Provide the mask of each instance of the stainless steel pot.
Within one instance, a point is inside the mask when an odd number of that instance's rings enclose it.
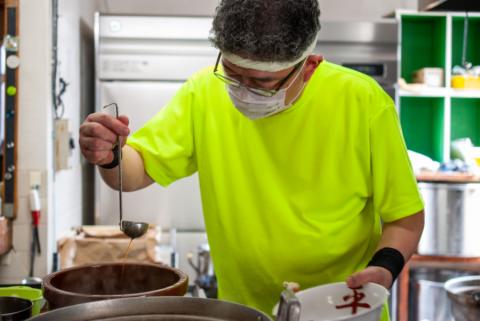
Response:
[[[31,315],[33,303],[29,300],[21,298],[6,296],[8,297],[0,297],[0,321],[20,321],[28,319]]]
[[[212,299],[184,297],[156,297],[140,298],[131,298],[107,300],[80,304],[58,309],[38,316],[28,320],[35,321],[56,321],[61,320],[80,321],[173,321],[258,321],[272,321],[267,315],[254,309],[234,303]],[[288,291],[283,291],[282,296],[282,303],[277,321],[299,321],[299,301]]]
[[[426,267],[416,267],[410,269],[409,288],[409,295],[412,299],[409,303],[409,320],[414,321],[452,321],[452,317],[450,305],[450,301],[444,288],[445,282],[453,278],[458,277],[471,275],[475,272],[440,268]]]
[[[455,321],[476,321],[480,320],[480,276],[464,276],[466,277],[453,278],[445,283],[445,289],[447,292],[448,296],[452,303],[452,312]]]
[[[418,253],[422,255],[432,255],[466,257],[480,257],[480,183],[419,183],[419,187],[425,202],[425,227],[418,248]]]

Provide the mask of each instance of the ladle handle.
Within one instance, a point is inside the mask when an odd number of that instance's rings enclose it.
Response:
[[[118,176],[119,182],[118,180],[119,200],[119,206],[120,220],[119,224],[121,225],[121,223],[123,219],[123,200],[122,195],[123,189],[123,185],[122,164],[122,149],[120,141],[120,136],[117,136],[117,148],[119,164],[118,165]]]
[[[123,188],[122,165],[122,149],[120,136],[117,136],[116,142],[116,146],[113,150],[114,153],[117,152],[118,164],[118,180],[119,202],[119,212],[120,222],[119,220],[120,229],[122,229],[123,211],[123,199],[122,194]],[[115,114],[115,118],[117,118],[118,120],[119,114],[118,105],[115,103],[111,103],[103,107],[105,109],[111,106],[114,106]]]

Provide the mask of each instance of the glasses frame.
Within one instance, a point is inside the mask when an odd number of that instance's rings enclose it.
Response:
[[[218,68],[220,61],[222,53],[220,51],[216,60],[215,66],[213,72],[215,76],[227,84],[233,86],[237,88],[242,87],[255,94],[266,97],[271,97],[277,94],[278,92],[289,80],[303,64],[306,58],[298,63],[289,73],[289,74],[279,81],[279,82],[275,87],[275,89],[270,89],[256,88],[250,87],[233,78],[223,74],[219,72]]]

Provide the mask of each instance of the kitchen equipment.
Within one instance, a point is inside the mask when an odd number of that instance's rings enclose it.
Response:
[[[148,229],[148,223],[122,220],[120,221],[121,227],[121,229],[126,235],[132,239],[140,237],[145,234]]]
[[[184,297],[151,297],[147,298],[129,298],[86,303],[72,306],[42,314],[30,320],[35,321],[111,321],[115,320],[130,321],[146,320],[157,321],[163,320],[168,321],[174,320],[181,321],[272,321],[267,315],[261,312],[243,305],[219,300]],[[298,302],[284,291],[282,295],[282,309],[285,313],[277,317],[276,321],[298,321]]]
[[[300,303],[301,309],[300,321],[379,321],[380,319],[382,310],[389,296],[389,292],[383,287],[374,283],[368,283],[361,288],[351,289],[347,286],[345,282],[337,282],[314,287],[295,293]],[[278,304],[274,309],[274,315],[276,312]]]
[[[0,288],[0,297],[4,297],[9,296],[29,300],[33,303],[32,310],[32,315],[36,315],[40,313],[40,311],[45,303],[45,300],[43,299],[42,290],[33,288],[26,286],[10,286],[8,287],[4,287]]]
[[[441,268],[425,267],[416,267],[410,269],[409,288],[409,315],[408,320],[413,321],[452,321],[452,316],[450,306],[450,302],[444,287],[445,282],[452,278],[474,274],[474,272]]]
[[[455,321],[476,321],[480,320],[480,276],[465,276],[451,279],[445,283],[445,289],[452,304],[452,313]]]
[[[466,257],[480,257],[480,233],[478,233],[478,226],[480,226],[480,215],[477,214],[480,207],[480,183],[444,183],[422,182],[418,184],[425,203],[425,227],[418,248],[418,253],[422,255],[432,255]]]
[[[205,243],[198,246],[197,251],[197,261],[195,264],[193,261],[193,254],[191,253],[188,254],[188,261],[196,273],[195,284],[199,287],[204,290],[207,297],[210,298],[217,298],[217,283],[213,268],[213,264],[211,263],[209,243]]]
[[[186,292],[188,285],[188,279],[185,273],[177,269],[162,265],[142,263],[108,263],[104,264],[87,265],[65,269],[46,276],[43,284],[44,296],[49,305],[49,310],[75,304],[93,301],[127,297],[150,296],[183,296]]]
[[[272,321],[267,315],[254,309],[238,304],[219,300],[185,297],[150,297],[148,298],[129,298],[86,303],[60,309],[32,318],[31,321],[56,321],[60,320],[79,321],[111,321],[115,320],[130,321],[158,321],[162,320],[169,321],[173,320],[184,321]],[[292,294],[284,291],[281,296],[281,311],[286,312],[278,316],[277,321],[298,321],[298,301],[292,298]]]
[[[132,239],[140,237],[145,234],[148,229],[148,223],[141,222],[127,221],[123,221],[123,186],[122,163],[122,148],[120,138],[120,136],[117,136],[116,148],[118,161],[118,191],[119,199],[119,223],[121,231],[125,233],[129,237]],[[114,107],[114,113],[116,118],[120,117],[119,116],[118,106],[115,102],[102,107],[105,109],[110,107]]]
[[[29,277],[34,277],[34,273],[35,259],[36,255],[41,255],[41,247],[38,227],[39,225],[41,205],[40,201],[39,190],[38,192],[39,186],[32,186],[29,195],[30,207],[32,219],[32,235],[30,253],[30,262]]]
[[[14,297],[0,297],[0,321],[21,321],[30,318],[31,314],[32,307],[32,303],[30,300]]]
[[[32,310],[32,315],[36,315],[39,314],[45,302],[45,301],[42,295],[42,290],[33,288],[26,286],[12,286],[8,287],[0,287],[0,297],[16,297],[29,300],[33,303]]]
[[[418,9],[426,11],[459,11],[463,12],[468,11],[480,11],[480,2],[473,0],[456,1],[454,0],[418,0]]]
[[[26,277],[22,279],[21,282],[22,285],[37,288],[41,288],[42,283],[42,279],[39,277]]]

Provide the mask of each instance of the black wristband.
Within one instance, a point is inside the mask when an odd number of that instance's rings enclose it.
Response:
[[[106,169],[112,169],[118,166],[119,164],[119,146],[117,145],[116,144],[112,150],[114,157],[112,161],[110,163],[102,165],[97,165],[99,166]]]
[[[372,258],[368,264],[368,266],[377,266],[382,267],[388,270],[392,275],[392,283],[396,279],[405,265],[405,261],[403,256],[400,251],[393,248],[386,247],[377,251]]]

